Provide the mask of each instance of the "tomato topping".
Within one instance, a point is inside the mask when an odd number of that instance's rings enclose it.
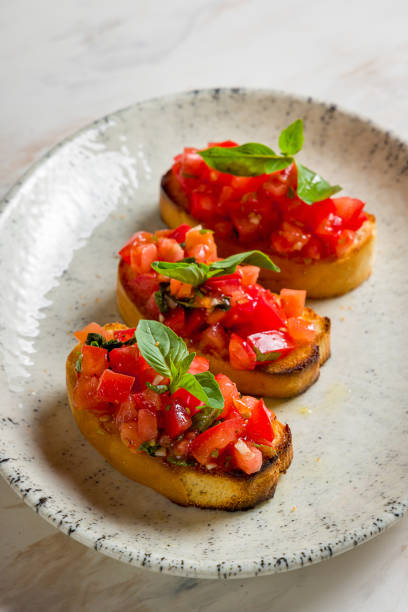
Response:
[[[364,202],[360,200],[347,197],[339,197],[337,198],[333,198],[332,200],[334,204],[336,214],[341,217],[345,224],[352,229],[357,229],[353,226],[363,210],[364,206]]]
[[[84,375],[94,375],[99,376],[106,369],[108,361],[107,358],[107,350],[99,347],[87,345],[83,345],[82,350],[81,373]]]
[[[221,323],[217,323],[206,328],[200,335],[200,343],[199,341],[200,350],[206,353],[214,353],[219,356],[224,356],[227,354],[228,350],[229,337]]]
[[[251,370],[255,368],[257,359],[254,351],[248,343],[248,342],[233,332],[230,337],[229,348],[229,357],[232,368],[243,370]]]
[[[197,261],[214,261],[217,257],[217,249],[214,240],[213,234],[211,231],[194,228],[186,232],[186,243],[185,250],[188,256],[196,257]]]
[[[212,453],[216,451],[220,452],[231,443],[236,441],[243,432],[245,427],[244,419],[240,417],[233,417],[210,428],[199,435],[195,439],[192,445],[191,450],[192,454],[199,463],[204,465],[210,462]]]
[[[155,413],[146,408],[142,408],[138,411],[137,418],[137,425],[139,438],[141,441],[141,443],[152,440],[156,438],[158,434],[158,430],[157,417]]]
[[[139,303],[145,302],[153,293],[159,289],[159,283],[157,275],[154,271],[139,274],[133,278],[128,280],[128,285],[132,293],[136,298]]]
[[[286,333],[278,330],[270,330],[253,334],[247,337],[247,341],[254,351],[256,362],[263,362],[274,361],[284,356],[295,347],[295,346]]]
[[[259,471],[262,465],[263,459],[261,451],[257,448],[247,443],[239,438],[233,447],[233,458],[236,466],[248,475]]]
[[[177,398],[172,397],[169,407],[166,407],[164,414],[164,430],[171,438],[175,438],[191,427],[192,421],[187,410]]]
[[[145,388],[143,391],[135,393],[133,396],[137,407],[142,408],[148,409],[154,412],[161,409],[161,396],[149,388]]]
[[[218,418],[227,418],[229,411],[234,408],[234,399],[238,399],[240,396],[236,384],[228,377],[224,374],[220,373],[215,376],[215,378],[219,385],[222,394],[224,399],[224,407],[222,412]]]
[[[125,342],[131,339],[132,338],[134,338],[135,334],[136,328],[129,328],[125,329],[113,330],[113,337],[121,342]]]
[[[285,288],[280,290],[280,301],[284,311],[287,317],[299,317],[303,312],[305,304],[306,295],[306,291],[302,290],[286,289]]]
[[[188,372],[192,374],[196,374],[201,372],[208,371],[209,367],[209,362],[205,357],[199,356],[195,356],[194,360],[192,362],[188,371]]]
[[[135,379],[134,377],[114,372],[111,370],[105,369],[99,381],[99,384],[96,393],[97,398],[107,402],[119,403],[125,401],[129,395],[133,386]]]
[[[158,259],[171,262],[176,262],[182,260],[184,257],[184,250],[175,239],[171,238],[162,238],[158,240]]]
[[[242,284],[245,286],[253,285],[257,282],[260,271],[260,267],[251,265],[246,265],[240,268],[240,272],[242,276]]]
[[[355,242],[355,237],[356,235],[354,231],[350,229],[344,229],[339,234],[337,242],[334,247],[336,255],[339,258],[346,254]]]
[[[180,388],[176,390],[171,397],[172,401],[177,401],[187,409],[187,415],[192,416],[198,411],[197,408],[202,405],[202,402],[189,392],[185,389]]]
[[[191,312],[187,313],[186,319],[185,336],[190,338],[193,336],[205,327],[207,319],[207,314],[206,309],[202,308],[194,308]]]
[[[247,423],[247,434],[249,438],[255,442],[262,444],[270,444],[274,438],[274,433],[272,425],[272,420],[271,411],[266,406],[263,400],[261,398],[254,406],[250,417]]]
[[[172,329],[175,333],[179,335],[184,336],[185,332],[185,310],[181,307],[177,307],[172,310],[166,315],[165,320],[165,324]]]
[[[141,369],[139,361],[140,354],[136,345],[132,345],[130,346],[125,346],[111,350],[109,354],[109,364],[112,369],[113,370],[118,373],[125,374],[135,377],[139,375]]]
[[[313,323],[294,317],[288,319],[287,324],[288,333],[291,337],[298,345],[302,345],[307,344],[314,342],[316,336],[316,332]]]
[[[115,422],[118,427],[126,422],[132,421],[137,419],[137,407],[135,398],[133,394],[130,394],[126,400],[120,404],[118,409],[115,415]]]
[[[106,337],[106,333],[104,328],[98,324],[93,322],[86,326],[81,330],[74,332],[74,335],[80,343],[85,343],[88,333],[97,333],[101,335],[105,338]]]
[[[152,243],[146,243],[148,244],[136,245],[131,247],[130,256],[130,264],[132,268],[136,273],[140,274],[148,272],[151,270],[151,264],[158,259],[158,252],[156,244]]]
[[[99,414],[105,414],[114,411],[114,406],[113,406],[97,397],[96,393],[98,388],[99,380],[97,376],[89,376],[81,375],[77,380],[73,393],[73,401],[77,409],[86,409]]]
[[[129,264],[131,263],[131,250],[133,246],[147,243],[152,241],[152,234],[148,232],[141,231],[134,234],[122,248],[119,252],[119,254],[124,261]]]
[[[185,240],[187,232],[192,228],[187,224],[183,224],[178,227],[178,228],[174,229],[170,235],[170,237],[177,241],[179,243],[183,243]]]

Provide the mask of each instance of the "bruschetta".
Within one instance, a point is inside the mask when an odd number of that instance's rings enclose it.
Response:
[[[68,356],[66,370],[68,396],[73,415],[81,432],[96,450],[125,476],[151,488],[180,505],[227,510],[244,510],[273,496],[280,474],[286,471],[292,460],[292,441],[289,427],[279,422],[273,412],[266,407],[262,399],[241,395],[232,381],[224,373],[215,377],[208,372],[208,362],[203,358],[189,354],[185,343],[167,327],[158,322],[143,320],[135,331],[117,323],[100,326],[94,322],[75,334],[79,343]]]
[[[305,305],[306,291],[282,289],[278,296],[256,282],[261,266],[274,268],[273,262],[260,251],[247,252],[222,260],[217,257],[217,248],[212,231],[182,225],[174,230],[160,230],[155,233],[136,232],[119,253],[121,257],[118,271],[117,290],[118,307],[124,321],[134,328],[140,319],[147,318],[163,322],[184,338],[189,349],[207,358],[214,374],[224,372],[236,383],[240,392],[281,398],[294,396],[304,391],[317,380],[321,365],[330,357],[330,320],[317,314]]]
[[[331,197],[340,187],[332,187],[316,174],[287,157],[287,166],[281,170],[259,173],[268,166],[261,165],[257,175],[246,176],[230,174],[224,168],[245,172],[245,166],[228,165],[223,156],[214,156],[213,151],[234,151],[255,146],[253,142],[240,147],[233,141],[221,143],[213,143],[205,150],[187,148],[175,158],[173,165],[161,179],[160,192],[160,209],[162,218],[169,227],[175,228],[184,223],[193,226],[200,224],[215,231],[220,256],[225,257],[243,250],[257,248],[270,255],[281,270],[279,274],[272,270],[262,270],[260,279],[263,285],[273,291],[279,291],[282,287],[306,290],[309,298],[327,298],[346,293],[361,284],[371,274],[376,230],[375,216],[364,211],[364,201],[347,197]],[[301,170],[303,190],[299,189]],[[248,172],[258,172],[250,167]]]

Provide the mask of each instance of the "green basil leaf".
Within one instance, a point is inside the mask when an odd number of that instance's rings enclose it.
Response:
[[[211,277],[234,273],[238,264],[245,263],[258,266],[262,268],[273,270],[279,272],[280,270],[266,254],[258,250],[254,250],[245,252],[238,253],[222,260],[209,264]]]
[[[89,345],[101,347],[105,341],[105,338],[100,334],[92,332],[91,332],[87,334],[87,337],[85,343],[87,345]]]
[[[82,361],[83,357],[82,353],[80,353],[76,361],[75,368],[78,373],[80,373],[82,369]]]
[[[206,406],[198,411],[192,418],[192,428],[202,432],[206,430],[213,425],[218,416],[220,415],[221,411],[217,409]]]
[[[168,456],[166,460],[169,463],[180,466],[192,466],[197,464],[197,462],[191,460],[187,461],[184,459],[179,458],[171,456]]]
[[[338,185],[332,186],[323,178],[313,171],[299,163],[297,164],[298,176],[298,182],[297,193],[298,197],[306,203],[310,205],[316,202],[324,200],[341,191],[342,187]]]
[[[160,447],[161,446],[151,441],[149,441],[141,444],[138,449],[140,451],[146,452],[147,454],[151,456],[155,456],[156,452]]]
[[[146,382],[146,387],[152,390],[158,394],[162,394],[168,391],[169,390],[169,386],[167,385],[157,385]]]
[[[180,281],[184,283],[188,283],[194,287],[201,285],[206,279],[208,271],[208,267],[206,264],[187,261],[173,262],[157,261],[152,263],[152,268],[157,272],[163,275]]]
[[[240,146],[232,147],[212,147],[197,153],[203,158],[207,165],[221,172],[232,174],[236,176],[257,176],[265,173],[269,174],[285,168],[290,165],[294,160],[290,157],[277,155],[274,151],[265,145],[258,143],[247,143]]]
[[[182,388],[187,390],[198,399],[212,408],[222,411],[224,404],[224,400],[218,385],[213,375],[207,371],[196,375],[186,373],[179,379],[177,384],[178,388]]]
[[[171,379],[182,361],[189,355],[185,342],[180,338],[169,328],[158,321],[146,320],[140,320],[135,333],[138,347],[142,355],[149,365],[157,372]]]
[[[303,127],[303,123],[302,119],[298,119],[281,132],[279,139],[279,146],[281,151],[284,155],[288,155],[292,156],[298,153],[302,149],[304,141]]]
[[[155,301],[158,307],[160,312],[164,314],[168,312],[169,308],[168,303],[166,298],[166,294],[167,284],[161,283],[159,287],[159,290],[155,292]]]

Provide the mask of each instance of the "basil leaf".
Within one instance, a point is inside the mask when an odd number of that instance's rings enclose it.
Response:
[[[168,303],[166,297],[166,295],[167,283],[164,287],[164,283],[159,285],[159,290],[155,292],[155,301],[158,307],[160,312],[164,314],[168,312],[169,308]]]
[[[158,321],[146,320],[140,320],[135,333],[138,347],[142,355],[149,365],[157,372],[172,379],[180,363],[189,355],[186,345],[183,340],[176,335],[172,330]]]
[[[166,460],[167,460],[167,462],[175,465],[184,466],[192,466],[197,464],[197,462],[195,461],[187,461],[184,459],[179,458],[170,456],[168,456]]]
[[[208,271],[208,267],[206,264],[187,261],[173,262],[157,261],[152,263],[151,267],[158,273],[191,285],[194,287],[201,285],[206,279]]]
[[[191,374],[185,373],[177,382],[177,387],[181,389],[185,389],[206,405],[216,409],[222,409],[224,405],[224,399],[221,394],[218,384],[213,375],[208,372],[202,372],[202,374],[210,374],[213,380],[207,379],[209,378],[199,380],[199,374]]]
[[[87,334],[87,337],[85,343],[87,345],[91,345],[101,347],[105,341],[105,338],[100,334],[92,332],[91,332]]]
[[[151,456],[155,456],[156,451],[160,448],[160,445],[154,443],[154,442],[149,441],[141,444],[138,449],[140,451],[146,452],[147,454]]]
[[[217,382],[213,374],[209,371],[205,371],[194,375],[194,376],[201,386],[209,399],[206,402],[209,406],[220,410],[220,414],[224,406],[224,399]]]
[[[102,348],[103,348],[109,351],[108,352],[116,348],[121,348],[124,344],[124,343],[116,339],[112,339],[108,341],[107,341],[102,344]]]
[[[79,373],[81,372],[82,368],[82,361],[83,357],[82,353],[80,353],[77,360],[75,364],[75,370]]]
[[[210,271],[211,277],[230,274],[235,272],[237,265],[244,263],[258,266],[262,268],[269,269],[279,272],[280,270],[266,254],[258,250],[254,250],[246,252],[238,253],[222,260],[211,263],[209,267]]]
[[[232,174],[236,176],[257,176],[261,174],[269,174],[285,168],[290,165],[294,160],[290,157],[277,155],[274,151],[267,146],[259,143],[247,143],[240,146],[232,147],[212,147],[197,153],[203,158],[207,165],[221,172]]]
[[[146,382],[146,387],[152,390],[158,394],[162,394],[168,391],[169,390],[169,386],[167,385],[157,385]]]
[[[292,156],[298,153],[302,149],[304,141],[303,127],[303,123],[302,119],[298,119],[281,132],[279,139],[279,145],[280,149],[283,154]]]
[[[297,164],[298,178],[297,196],[306,203],[310,205],[316,202],[324,200],[341,191],[342,187],[338,185],[332,186],[323,178],[313,171],[299,163]]]
[[[201,409],[193,416],[192,421],[192,428],[196,429],[200,432],[204,431],[211,427],[221,412],[220,410],[206,406]]]

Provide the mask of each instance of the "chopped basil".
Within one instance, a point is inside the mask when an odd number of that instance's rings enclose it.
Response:
[[[203,432],[213,425],[216,419],[221,415],[222,409],[216,409],[206,406],[201,409],[193,416],[192,421],[192,429],[197,429],[199,432]]]
[[[187,460],[175,457],[169,456],[166,461],[174,465],[183,466],[191,466],[196,465],[197,462],[193,461],[187,461]]]
[[[146,382],[146,387],[147,387],[155,392],[159,394],[162,394],[168,391],[169,389],[168,385],[159,385],[151,384],[150,382]]]
[[[155,456],[155,454],[160,447],[161,446],[152,441],[148,441],[143,443],[139,446],[138,450],[146,453],[151,456]]]
[[[75,367],[76,371],[79,373],[81,372],[82,368],[82,360],[83,356],[82,353],[80,353],[76,362]]]
[[[166,292],[167,292],[168,287],[168,283],[160,283],[159,288],[159,290],[155,292],[155,301],[158,307],[160,312],[163,314],[167,313],[169,309]]]
[[[105,341],[104,337],[100,334],[92,332],[89,332],[87,336],[85,343],[87,345],[89,345],[101,347]]]

